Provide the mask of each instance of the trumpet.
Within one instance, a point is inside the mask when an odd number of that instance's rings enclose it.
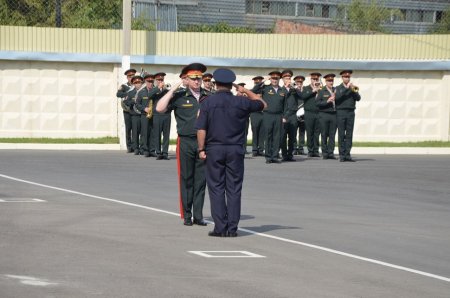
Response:
[[[352,92],[357,93],[359,92],[359,87],[357,86],[352,86],[351,88]]]
[[[153,115],[153,100],[151,99],[149,99],[148,108],[149,109],[146,116],[147,119],[151,119]]]
[[[170,83],[167,83],[164,85],[164,89],[168,90],[172,89],[170,88],[172,87]]]

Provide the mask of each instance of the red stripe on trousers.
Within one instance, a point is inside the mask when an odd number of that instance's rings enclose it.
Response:
[[[181,173],[180,154],[180,137],[178,137],[177,140],[176,154],[177,162],[178,181],[179,185],[179,200],[180,212],[180,216],[183,220],[184,218],[184,213],[182,201],[181,188]]]

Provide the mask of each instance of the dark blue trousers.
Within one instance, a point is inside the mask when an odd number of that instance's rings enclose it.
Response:
[[[237,231],[241,210],[241,194],[244,172],[244,149],[242,145],[209,145],[206,150],[207,157],[206,160],[206,180],[210,197],[211,213],[215,224],[214,231],[218,233],[224,233],[228,232],[233,233]]]

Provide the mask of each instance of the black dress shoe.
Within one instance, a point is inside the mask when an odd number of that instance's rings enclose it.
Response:
[[[152,152],[150,154],[151,157],[157,157],[156,153]]]
[[[166,160],[170,160],[170,159],[167,155],[163,155],[163,159]]]
[[[282,161],[278,159],[274,159],[273,158],[272,163],[281,164],[282,162]]]
[[[193,224],[194,224],[202,226],[207,226],[207,223],[202,219],[199,220],[195,219],[193,220]]]
[[[227,235],[227,237],[237,237],[238,235],[238,233],[236,232],[228,232]]]
[[[158,160],[162,160],[163,158],[163,156],[162,155],[158,155],[156,159]]]
[[[346,158],[345,161],[350,162],[354,162],[356,161],[351,158]]]
[[[313,153],[313,157],[320,157],[320,154],[318,153]]]
[[[336,160],[337,159],[334,155],[330,155],[329,154],[328,159],[331,159]]]
[[[272,162],[272,160],[266,160],[266,164],[271,164]]]
[[[226,234],[224,233],[219,233],[214,231],[210,231],[209,233],[208,231],[208,236],[215,237],[226,237]]]
[[[185,218],[184,221],[184,225],[188,226],[192,226],[193,224],[191,219],[189,218]]]

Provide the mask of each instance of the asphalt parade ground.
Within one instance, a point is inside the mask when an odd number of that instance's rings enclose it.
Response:
[[[209,197],[205,198],[204,216],[210,222],[207,227],[183,225],[179,215],[178,188],[175,157],[168,161],[145,158],[120,151],[70,151],[2,150],[0,154],[0,297],[314,297],[450,297],[450,156],[374,155],[355,155],[355,163],[297,157],[298,161],[280,164],[265,164],[263,157],[246,157],[242,207],[239,236],[235,238],[217,238],[206,235],[213,228],[209,207]]]

